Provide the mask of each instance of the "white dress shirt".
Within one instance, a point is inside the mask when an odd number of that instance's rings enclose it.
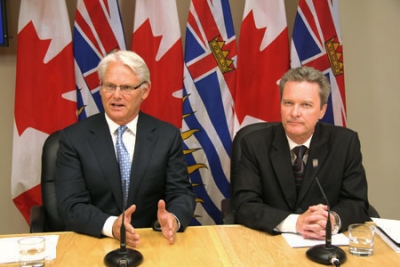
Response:
[[[138,117],[137,115],[136,118],[127,124],[127,129],[122,136],[124,145],[127,149],[130,156],[131,163],[133,158],[134,153],[134,149],[136,140],[137,125]],[[106,120],[109,127],[110,133],[112,137],[115,150],[115,154],[117,158],[116,148],[117,130],[121,125],[117,124],[113,121],[106,115],[105,116]],[[112,228],[113,225],[118,216],[110,216],[106,221],[104,225],[102,230],[102,234],[109,237],[113,237]]]
[[[291,214],[281,222],[275,229],[280,232],[282,232],[297,233],[296,229],[296,225],[299,214]],[[310,144],[312,136],[304,143],[302,144],[298,144],[296,143],[287,136],[288,141],[291,153],[292,164],[293,164],[296,158],[296,156],[292,149],[297,146],[303,145],[307,147],[307,150],[303,158],[304,162],[307,163],[307,162],[309,151]]]

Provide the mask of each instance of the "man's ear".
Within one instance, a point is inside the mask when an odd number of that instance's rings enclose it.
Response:
[[[327,104],[324,104],[321,109],[320,112],[319,119],[321,120],[324,116],[326,112],[327,108]]]
[[[152,83],[148,82],[142,86],[144,87],[142,89],[141,87],[142,93],[142,101],[146,99],[148,96],[150,92],[151,88],[151,84]]]

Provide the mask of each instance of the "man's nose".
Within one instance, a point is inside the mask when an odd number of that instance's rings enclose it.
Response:
[[[300,113],[300,107],[297,105],[293,105],[291,112],[292,115],[294,116],[298,116]]]

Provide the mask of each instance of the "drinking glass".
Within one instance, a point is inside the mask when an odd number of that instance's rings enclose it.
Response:
[[[354,255],[361,256],[369,256],[373,254],[374,248],[374,241],[375,227],[371,225],[365,224],[352,224],[348,226],[349,246],[349,252]]]
[[[28,267],[40,267],[44,266],[46,254],[45,249],[45,238],[41,237],[26,237],[18,240],[19,254],[19,258],[20,266]]]

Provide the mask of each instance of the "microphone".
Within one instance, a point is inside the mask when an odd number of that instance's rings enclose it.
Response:
[[[317,183],[325,201],[326,201],[328,208],[328,217],[326,225],[326,239],[324,245],[318,245],[314,246],[307,250],[306,254],[309,259],[313,261],[321,264],[338,266],[346,260],[346,253],[340,248],[331,244],[332,234],[332,229],[330,217],[330,206],[327,198],[322,187],[319,182],[318,177],[314,177]]]
[[[139,251],[132,249],[126,247],[126,231],[124,223],[126,204],[127,206],[126,199],[126,182],[124,179],[123,184],[123,204],[122,223],[120,229],[120,248],[109,252],[104,259],[104,264],[109,267],[127,267],[136,266],[140,265],[143,261],[143,256]]]

